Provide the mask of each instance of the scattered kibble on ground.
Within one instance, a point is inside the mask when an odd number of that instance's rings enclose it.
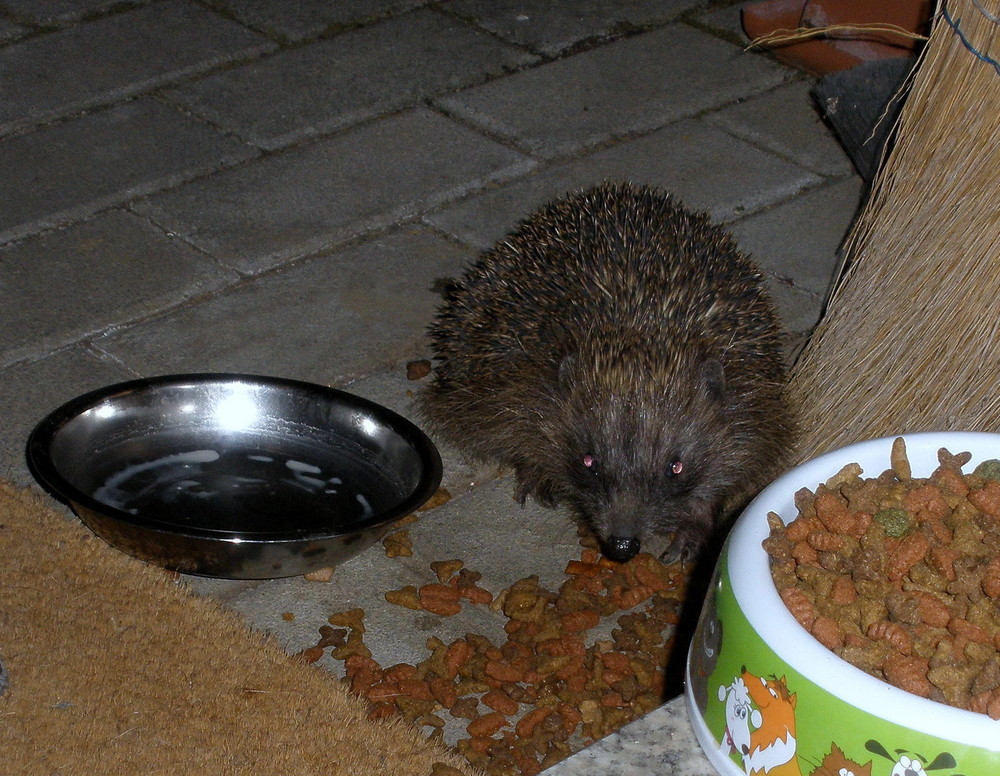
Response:
[[[455,558],[430,564],[437,581],[385,592],[390,604],[445,616],[457,615],[466,606],[485,606],[505,618],[506,640],[501,645],[473,632],[447,643],[433,635],[426,641],[428,656],[418,663],[380,666],[364,643],[364,612],[360,608],[334,614],[320,630],[320,642],[301,653],[305,660],[316,661],[329,649],[331,656],[344,662],[345,682],[370,704],[369,715],[373,720],[397,715],[428,731],[429,737],[442,737],[446,716],[464,721],[467,735],[454,747],[473,765],[494,776],[532,776],[663,703],[664,673],[685,590],[685,577],[680,565],[666,565],[645,553],[621,565],[602,559],[594,548],[586,548],[566,565],[566,579],[556,592],[545,589],[532,575],[495,594],[479,585],[482,576]],[[605,618],[617,618],[608,638],[588,637]]]

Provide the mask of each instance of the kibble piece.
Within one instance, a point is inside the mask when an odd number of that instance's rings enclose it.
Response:
[[[907,511],[901,508],[889,508],[878,511],[873,517],[874,521],[881,525],[886,535],[895,538],[899,538],[907,534],[913,528],[913,523],[912,519]]]
[[[414,610],[421,610],[423,607],[416,586],[409,585],[397,590],[387,591],[384,596],[389,603]]]
[[[403,529],[388,534],[382,541],[386,557],[410,557],[413,555],[412,540],[407,529]]]
[[[325,567],[305,573],[303,576],[304,580],[310,581],[327,583],[331,581],[335,571],[335,567]]]

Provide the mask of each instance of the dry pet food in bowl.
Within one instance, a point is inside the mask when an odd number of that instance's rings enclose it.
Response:
[[[996,676],[992,601],[986,591],[996,545],[991,537],[990,470],[972,474],[985,461],[1000,458],[1000,435],[973,433],[925,433],[904,436],[906,456],[892,438],[867,441],[829,453],[792,470],[763,491],[739,519],[726,545],[689,654],[686,696],[698,739],[719,773],[792,776],[846,772],[890,776],[911,772],[968,776],[1000,773],[1000,722],[989,716]],[[920,680],[914,668],[925,668]]]

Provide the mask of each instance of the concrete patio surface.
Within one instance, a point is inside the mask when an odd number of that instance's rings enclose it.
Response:
[[[556,195],[608,179],[627,179],[668,189],[727,225],[765,270],[794,354],[817,321],[837,263],[837,249],[857,207],[862,184],[811,103],[809,78],[743,46],[738,3],[685,0],[453,0],[447,1],[117,0],[1,0],[0,15],[0,412],[0,476],[30,486],[23,448],[29,431],[49,410],[79,393],[121,380],[177,372],[229,371],[276,375],[346,388],[414,418],[406,362],[430,357],[423,333],[436,308],[435,280],[454,274],[531,210]],[[422,660],[430,634],[448,640],[469,631],[498,636],[502,621],[479,612],[447,619],[389,605],[384,592],[435,580],[430,561],[461,557],[494,593],[530,573],[555,589],[580,545],[568,514],[512,502],[510,480],[442,448],[449,501],[409,526],[414,555],[389,559],[379,544],[336,570],[329,583],[292,579],[248,582],[186,578],[194,589],[244,613],[254,626],[272,632],[291,653],[313,645],[329,615],[359,606],[366,610],[366,643],[382,665]],[[320,663],[338,672],[340,663],[326,654]]]

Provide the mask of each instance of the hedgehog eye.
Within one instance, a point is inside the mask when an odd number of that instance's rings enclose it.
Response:
[[[679,475],[683,469],[683,465],[682,461],[678,460],[674,460],[669,467],[670,472],[674,475]]]
[[[585,454],[582,459],[583,465],[587,468],[592,468],[595,462],[593,456],[590,454]]]

